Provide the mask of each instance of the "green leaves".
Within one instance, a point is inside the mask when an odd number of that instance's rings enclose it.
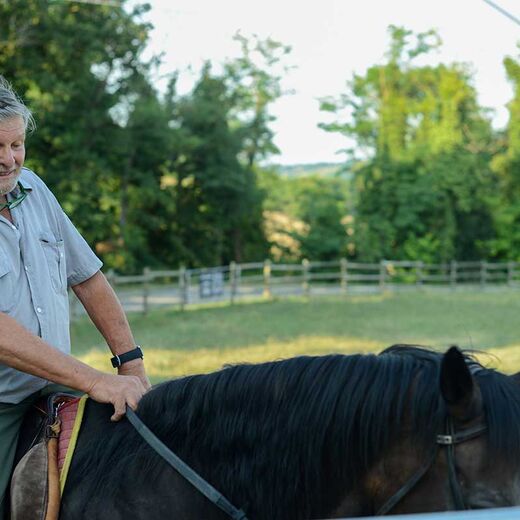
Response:
[[[468,68],[459,64],[430,66],[416,65],[416,57],[433,52],[441,43],[434,30],[415,35],[406,29],[392,26],[390,30],[391,41],[386,63],[370,67],[364,75],[354,75],[345,94],[336,100],[325,99],[322,104],[325,110],[343,118],[323,128],[331,131],[338,131],[355,140],[358,146],[353,155],[363,160],[356,169],[357,200],[354,237],[356,257],[369,260],[378,260],[382,258],[413,259],[435,262],[479,257],[486,254],[483,244],[493,235],[490,197],[495,177],[489,166],[493,135],[487,113],[479,106]]]
[[[280,76],[289,48],[275,41],[235,36],[243,55],[222,65],[222,74],[215,74],[208,63],[192,92],[180,97],[176,91],[177,75],[174,71],[165,95],[159,95],[152,86],[151,74],[159,59],[143,60],[142,53],[147,43],[150,26],[141,18],[150,6],[140,5],[127,9],[122,1],[99,4],[40,0],[0,2],[0,69],[35,112],[39,129],[29,140],[28,166],[35,168],[55,193],[70,216],[109,267],[134,272],[144,266],[207,265],[263,257],[267,247],[262,231],[262,192],[257,188],[255,170],[258,162],[277,152],[271,127],[270,105],[281,95]]]

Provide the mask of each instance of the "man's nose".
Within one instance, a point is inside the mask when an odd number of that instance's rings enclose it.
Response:
[[[3,168],[8,169],[14,167],[16,163],[15,158],[13,151],[9,148],[0,148],[0,164]]]

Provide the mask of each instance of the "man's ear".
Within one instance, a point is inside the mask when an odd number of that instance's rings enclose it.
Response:
[[[480,393],[462,353],[458,348],[453,346],[444,355],[441,363],[440,380],[440,388],[442,396],[446,404],[448,412],[453,418],[462,421],[467,420],[479,413],[481,404]]]

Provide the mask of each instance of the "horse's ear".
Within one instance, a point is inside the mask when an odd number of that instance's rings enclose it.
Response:
[[[447,406],[449,414],[456,419],[465,420],[472,417],[476,413],[475,406],[479,400],[478,395],[479,393],[465,359],[461,351],[456,347],[451,347],[444,355],[441,363],[440,380],[440,385],[441,393]]]

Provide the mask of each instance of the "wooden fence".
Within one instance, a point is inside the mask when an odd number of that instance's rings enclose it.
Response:
[[[377,263],[359,263],[342,259],[338,261],[316,262],[305,260],[298,264],[280,264],[269,261],[239,264],[233,262],[226,266],[194,269],[156,270],[145,268],[140,275],[122,276],[110,271],[106,275],[116,291],[126,310],[148,312],[151,307],[178,305],[182,309],[191,304],[224,301],[234,302],[243,298],[278,297],[293,295],[315,296],[323,294],[348,294],[408,290],[412,288],[435,287],[457,289],[463,287],[493,288],[499,286],[520,287],[520,263],[514,262],[491,263],[486,261],[428,264],[421,262],[384,260]],[[77,301],[72,297],[71,304],[73,317],[81,311]]]

